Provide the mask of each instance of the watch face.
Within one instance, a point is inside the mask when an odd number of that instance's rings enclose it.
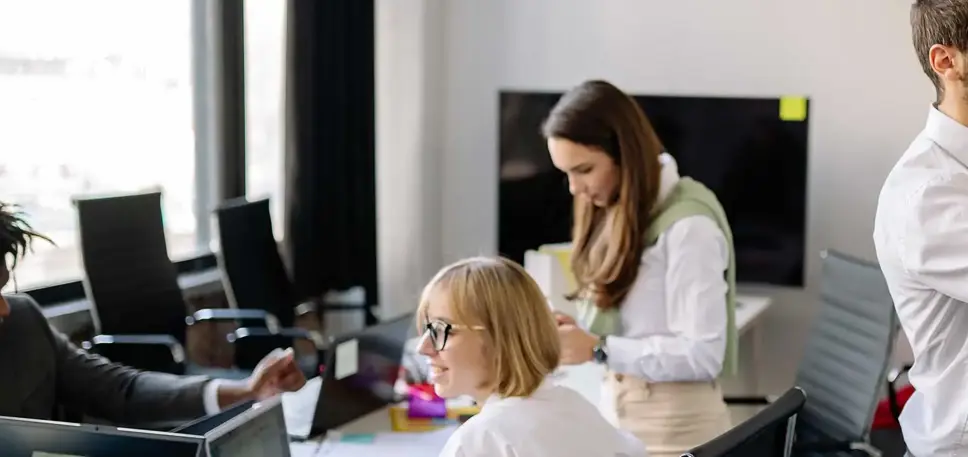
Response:
[[[602,346],[596,346],[593,352],[593,356],[594,360],[600,363],[604,363],[607,359],[607,354]]]

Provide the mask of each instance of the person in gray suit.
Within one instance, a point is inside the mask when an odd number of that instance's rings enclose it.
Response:
[[[65,410],[119,424],[171,423],[190,420],[242,401],[267,398],[282,392],[299,390],[307,381],[288,350],[282,355],[271,354],[264,359],[248,379],[241,381],[215,380],[198,376],[183,376],[141,371],[114,363],[100,356],[88,353],[72,344],[66,336],[49,325],[36,302],[26,295],[0,295],[0,415],[38,419],[62,419],[60,412]],[[34,231],[14,206],[0,202],[0,290],[6,285],[16,264],[29,250],[33,239],[50,240]]]

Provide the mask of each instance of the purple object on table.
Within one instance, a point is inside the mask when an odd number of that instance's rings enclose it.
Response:
[[[420,388],[423,386],[409,386],[408,415],[409,418],[447,418],[447,409],[445,399],[437,396],[432,390],[428,391]]]

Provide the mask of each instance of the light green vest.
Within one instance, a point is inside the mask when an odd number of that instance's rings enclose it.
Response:
[[[645,235],[646,247],[652,247],[661,235],[674,223],[684,218],[698,215],[708,217],[714,220],[725,235],[729,248],[729,263],[726,273],[727,289],[727,342],[722,375],[733,376],[738,368],[738,337],[735,320],[735,257],[732,234],[724,211],[715,194],[702,184],[688,177],[682,177],[657,210],[656,215]],[[618,308],[603,310],[594,305],[591,300],[579,300],[577,304],[578,312],[576,318],[588,331],[599,336],[616,334],[620,326],[620,316]]]

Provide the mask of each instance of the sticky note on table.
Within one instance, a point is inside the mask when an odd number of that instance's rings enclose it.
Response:
[[[358,372],[358,339],[352,339],[339,344],[336,348],[335,355],[335,360],[334,375],[337,380],[352,376]]]
[[[801,122],[805,120],[807,116],[807,98],[802,96],[784,96],[780,98],[779,116],[782,121],[791,122]]]
[[[340,441],[346,443],[369,444],[373,443],[376,437],[375,434],[345,434],[341,436]]]

